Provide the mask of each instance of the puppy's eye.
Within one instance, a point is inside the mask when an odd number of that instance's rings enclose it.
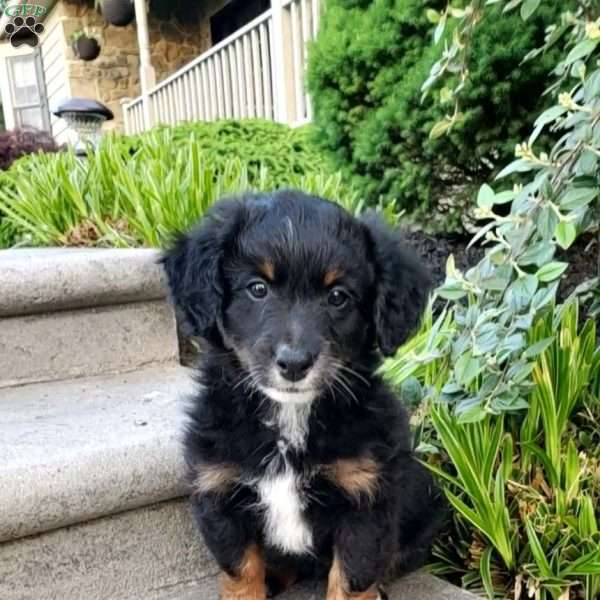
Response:
[[[252,298],[257,299],[261,299],[267,296],[268,290],[267,286],[264,282],[260,281],[255,281],[250,283],[247,288],[248,292]]]
[[[339,288],[335,288],[330,291],[328,298],[328,303],[334,307],[339,308],[345,305],[348,299],[348,294],[343,290]]]

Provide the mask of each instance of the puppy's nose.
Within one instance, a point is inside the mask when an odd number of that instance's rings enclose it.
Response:
[[[281,375],[286,379],[290,381],[295,382],[304,378],[314,363],[314,359],[310,352],[297,348],[292,348],[286,345],[282,345],[277,349],[276,356],[276,364]]]

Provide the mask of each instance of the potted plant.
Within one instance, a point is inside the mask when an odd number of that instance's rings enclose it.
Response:
[[[78,30],[72,34],[71,39],[72,47],[75,55],[80,59],[86,61],[91,61],[97,58],[100,53],[101,46],[94,37],[90,36],[83,30]]]
[[[133,20],[135,16],[135,10],[133,0],[96,0],[96,5],[100,10],[105,20],[110,24],[119,27],[124,27],[130,24]]]

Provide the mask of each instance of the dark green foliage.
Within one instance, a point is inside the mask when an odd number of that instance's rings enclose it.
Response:
[[[508,162],[513,155],[515,145],[525,139],[545,100],[541,95],[546,86],[549,69],[557,62],[552,51],[534,62],[521,64],[522,58],[530,49],[543,43],[545,26],[555,21],[561,7],[542,8],[526,24],[516,15],[502,15],[499,8],[492,11],[476,31],[470,60],[471,72],[463,97],[464,120],[448,135],[436,140],[428,138],[432,127],[454,105],[428,102],[421,104],[421,87],[442,50],[443,42],[432,48],[431,25],[424,14],[427,8],[444,9],[446,1],[433,0],[427,4],[420,0],[329,0],[318,39],[311,49],[309,65],[309,87],[314,103],[317,143],[331,155],[336,167],[343,169],[369,202],[398,199],[399,205],[430,229],[456,229],[460,222],[460,208],[445,215],[435,214],[445,198],[451,198],[452,204],[459,207],[472,198],[472,191],[499,166]]]
[[[173,153],[180,147],[189,145],[192,136],[205,161],[215,168],[233,159],[240,160],[248,170],[252,182],[257,178],[262,168],[268,169],[270,177],[285,181],[287,176],[294,175],[300,176],[321,173],[328,166],[312,140],[308,127],[304,127],[293,129],[285,125],[260,119],[224,120],[213,122],[199,122],[173,126],[160,126],[152,130],[157,133],[169,130],[173,143]],[[144,147],[149,134],[121,138],[124,144],[130,147],[132,153]]]

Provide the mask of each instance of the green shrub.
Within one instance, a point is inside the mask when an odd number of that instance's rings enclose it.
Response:
[[[251,121],[185,125],[171,128],[163,127],[136,137],[106,136],[97,151],[89,153],[83,162],[70,152],[32,156],[17,161],[9,171],[0,174],[0,214],[5,214],[0,223],[0,247],[21,243],[32,245],[104,245],[119,246],[140,245],[161,246],[167,243],[174,233],[189,228],[215,200],[222,196],[252,190],[271,190],[283,187],[293,187],[337,200],[352,212],[361,211],[362,205],[357,196],[342,185],[340,175],[329,171],[307,140],[306,131],[293,129],[273,123]],[[386,216],[394,219],[393,208],[387,207]]]
[[[530,347],[542,343],[546,349],[537,357],[533,372],[534,385],[526,397],[529,407],[526,414],[509,413],[499,417],[491,415],[475,423],[463,423],[453,414],[448,403],[428,403],[415,415],[420,444],[418,450],[439,477],[453,512],[447,527],[435,544],[431,570],[491,599],[500,597],[521,600],[532,597],[548,600],[594,599],[600,592],[600,517],[595,509],[600,499],[600,425],[600,348],[596,348],[596,326],[592,320],[580,325],[578,303],[573,299],[560,310],[558,319],[550,311],[533,326],[528,340]],[[383,366],[383,374],[403,395],[416,388],[441,387],[448,378],[450,366],[446,356],[427,362],[414,363],[413,353],[436,352],[430,341],[452,336],[453,315],[444,313],[434,322],[429,312],[421,332]]]
[[[524,54],[543,43],[545,25],[554,22],[560,7],[544,6],[525,24],[518,16],[501,15],[501,8],[493,8],[476,30],[469,63],[471,71],[462,95],[464,119],[448,136],[430,140],[431,127],[453,106],[421,104],[421,87],[427,78],[432,65],[440,56],[443,44],[432,47],[431,29],[422,0],[328,0],[319,35],[310,52],[308,83],[314,106],[317,143],[356,185],[359,192],[369,200],[395,199],[428,229],[454,229],[459,227],[462,209],[472,198],[473,190],[512,155],[516,144],[524,140],[544,101],[540,97],[546,85],[549,70],[556,62],[555,52],[550,51],[534,62],[521,64]],[[446,0],[432,0],[427,6],[434,9],[446,8]],[[448,198],[457,209],[444,215]],[[442,214],[431,214],[435,206]]]

